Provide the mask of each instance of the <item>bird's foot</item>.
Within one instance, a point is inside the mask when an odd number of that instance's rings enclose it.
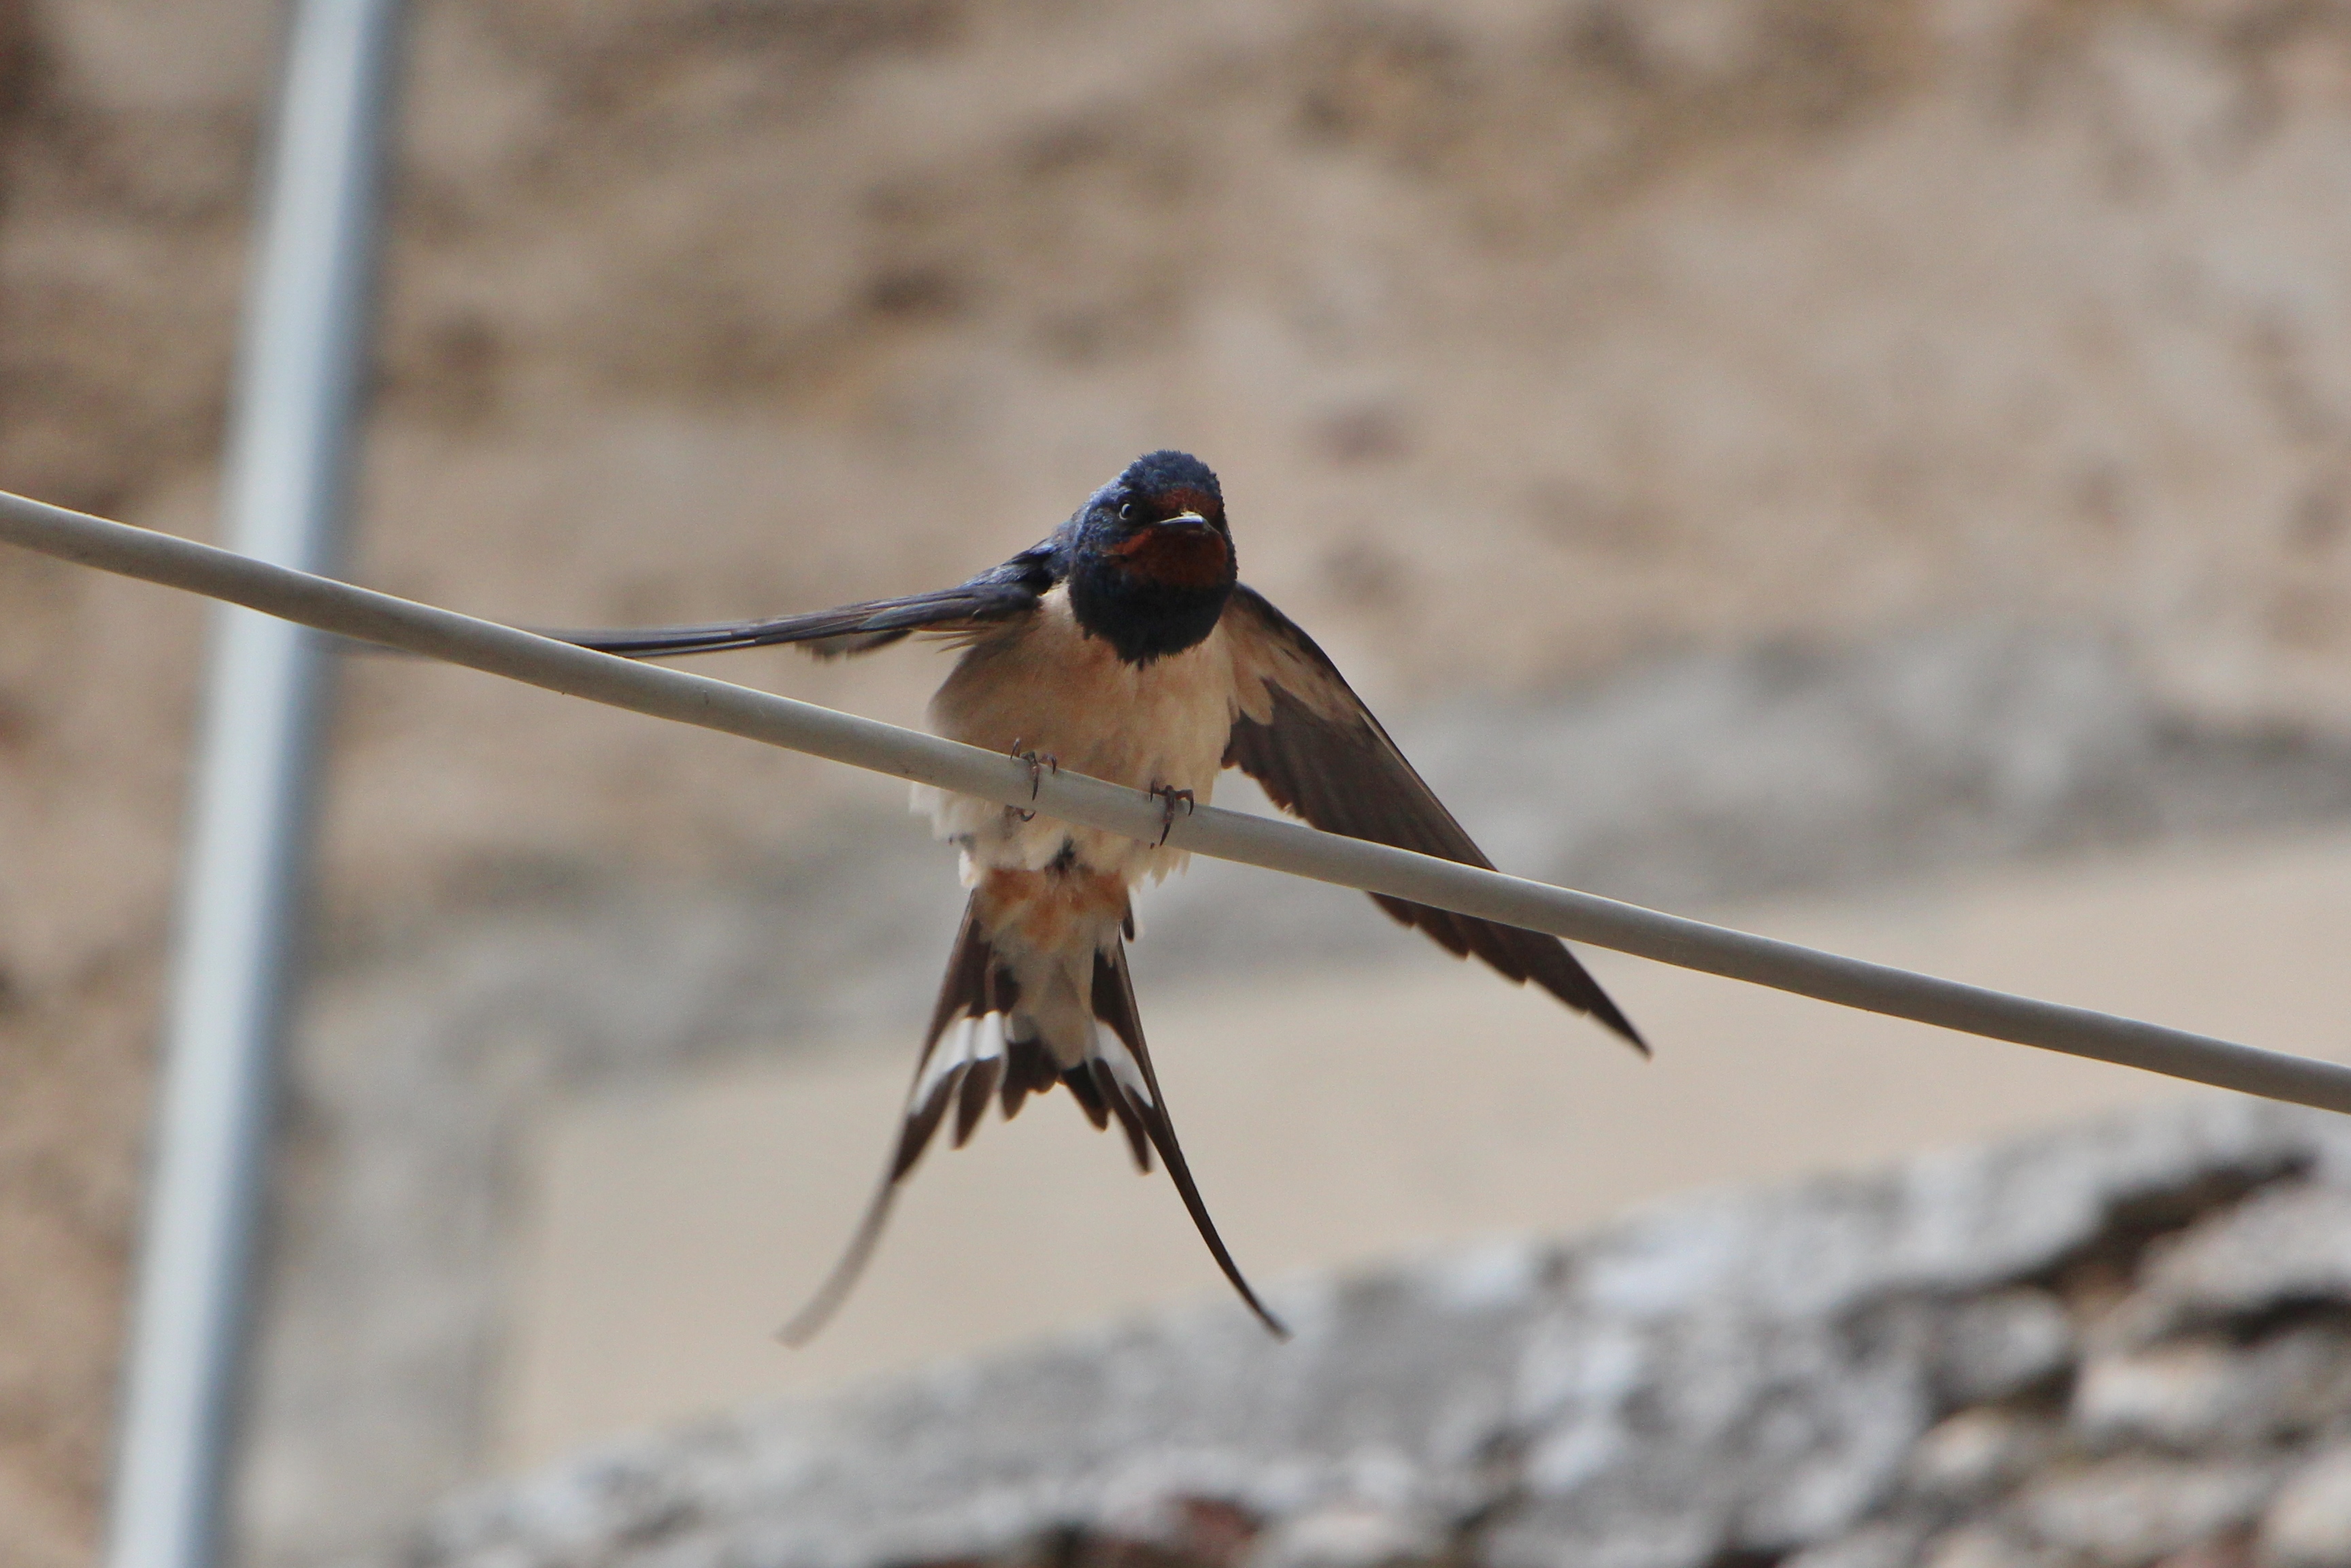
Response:
[[[1057,757],[1023,748],[1021,741],[1017,738],[1009,753],[1013,759],[1027,763],[1030,772],[1032,801],[1036,800],[1043,774],[1048,770],[1057,776],[1061,769]],[[1012,808],[1022,822],[1032,821],[1036,815],[1035,810]]]
[[[1148,792],[1162,802],[1162,831],[1156,845],[1164,846],[1171,831],[1179,801],[1187,816],[1196,809],[1195,792],[1189,789],[1180,789],[1165,785],[1152,787]]]

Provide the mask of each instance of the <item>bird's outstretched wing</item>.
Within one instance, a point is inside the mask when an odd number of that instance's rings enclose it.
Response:
[[[1274,803],[1322,830],[1492,870],[1492,866],[1311,639],[1254,591],[1237,587],[1220,622],[1234,653],[1239,705],[1224,760],[1256,779]],[[1559,939],[1379,894],[1372,896],[1394,919],[1422,930],[1458,956],[1473,955],[1515,982],[1533,981],[1573,1009],[1591,1014],[1646,1054],[1648,1049],[1632,1024]]]
[[[972,632],[1029,613],[1061,574],[1058,557],[1049,541],[953,589],[848,605],[824,611],[743,622],[611,631],[551,630],[541,634],[579,646],[631,658],[654,658],[790,643],[824,658],[863,653],[894,643],[914,632]]]

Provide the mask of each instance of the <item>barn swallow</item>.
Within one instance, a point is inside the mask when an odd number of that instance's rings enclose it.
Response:
[[[1166,449],[1138,457],[1044,541],[953,589],[767,620],[626,632],[552,633],[576,644],[639,659],[791,643],[825,657],[866,653],[919,633],[946,639],[963,653],[927,710],[934,731],[959,741],[1155,792],[1171,815],[1179,802],[1208,801],[1221,769],[1238,766],[1280,807],[1325,830],[1488,869],[1490,865],[1312,639],[1238,578],[1219,479],[1196,456]],[[1116,1120],[1144,1174],[1155,1149],[1215,1261],[1249,1307],[1278,1335],[1287,1333],[1254,1293],[1219,1237],[1186,1166],[1144,1040],[1126,957],[1134,889],[1180,866],[1182,851],[919,785],[914,803],[959,850],[968,901],[915,1068],[893,1154],[853,1239],[824,1284],[782,1333],[788,1343],[805,1343],[841,1304],[875,1247],[895,1195],[943,1124],[960,1148],[995,1100],[1008,1121],[1029,1097],[1063,1084],[1098,1130]],[[1559,939],[1374,894],[1381,909],[1459,956],[1473,955],[1514,982],[1532,981],[1647,1053],[1638,1032]]]

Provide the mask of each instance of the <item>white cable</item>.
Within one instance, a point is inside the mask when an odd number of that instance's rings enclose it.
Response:
[[[1160,837],[1163,808],[1149,795],[1067,771],[1033,780],[1026,764],[971,747],[702,676],[590,652],[507,627],[246,559],[230,552],[0,493],[0,540],[89,566],[221,599],[319,629],[470,667],[580,697],[782,747],[1142,839]],[[1879,966],[1290,823],[1209,807],[1176,820],[1167,841],[1188,851],[1392,896],[1863,1009],[2323,1109],[2351,1113],[2351,1068]]]

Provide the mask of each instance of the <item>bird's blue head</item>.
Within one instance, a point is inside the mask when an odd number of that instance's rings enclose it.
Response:
[[[1217,477],[1204,463],[1186,453],[1164,449],[1137,458],[1113,481],[1096,492],[1073,521],[1075,536],[1069,579],[1072,608],[1081,629],[1110,643],[1123,661],[1140,665],[1197,645],[1215,629],[1237,580],[1237,567]]]

